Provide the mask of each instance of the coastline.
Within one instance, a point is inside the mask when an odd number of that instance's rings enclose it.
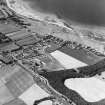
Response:
[[[69,29],[68,27],[64,26],[63,21],[63,20],[58,19],[56,15],[52,14],[48,14],[42,13],[36,10],[36,12],[34,9],[34,11],[25,3],[21,1],[21,5],[20,2],[20,0],[16,1],[18,0],[13,0],[16,2],[13,4],[8,3],[12,1],[10,0],[6,0],[7,4],[9,7],[10,8],[15,12],[20,15],[22,15],[28,18],[36,19],[37,20],[44,21],[50,24],[54,24],[58,25],[62,27],[65,27]]]
[[[92,34],[93,36],[94,37],[105,37],[104,35],[105,33],[105,27],[100,27],[85,25],[73,22],[73,24],[70,20],[64,19],[59,19],[56,15],[41,13],[36,10],[37,11],[34,11],[31,9],[30,8],[27,4],[22,3],[22,2],[21,0],[21,5],[19,1],[15,0],[17,2],[10,4],[10,2],[11,0],[6,0],[7,4],[9,7],[10,8],[15,12],[20,15],[25,17],[29,19],[37,20],[41,22],[43,22],[48,25],[52,27],[51,30],[54,30],[56,26],[57,27],[61,28],[61,30],[63,29],[67,29],[65,30],[69,32],[67,33],[66,34],[67,40],[72,40],[72,41],[76,38],[77,38],[76,41],[77,42],[81,43],[83,46],[90,47],[103,55],[105,55],[105,51],[104,46],[105,48],[105,43],[104,41],[96,40],[95,39],[90,37]],[[63,37],[65,37],[65,33],[61,33],[63,32],[61,31],[59,34],[55,32],[53,33],[56,33],[56,37],[60,37],[64,34]],[[73,39],[69,37],[73,37],[74,36],[74,38]],[[61,34],[60,36],[58,35]],[[80,40],[82,41],[77,41]],[[11,1],[15,1],[13,0]],[[50,33],[52,33],[51,31]],[[73,36],[72,35],[73,33]],[[97,36],[96,35],[97,33]]]

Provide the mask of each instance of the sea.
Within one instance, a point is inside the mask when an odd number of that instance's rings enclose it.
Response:
[[[33,10],[37,10],[36,9],[40,11],[40,12],[54,14],[60,19],[65,19],[79,23],[84,24],[103,26],[105,25],[105,0],[22,0],[24,1],[30,4],[29,5]]]

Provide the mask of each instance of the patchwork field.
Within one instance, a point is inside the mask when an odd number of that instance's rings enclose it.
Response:
[[[34,101],[42,99],[51,95],[47,93],[52,93],[58,100],[59,96],[61,100],[64,101],[61,95],[64,95],[64,98],[68,98],[71,104],[76,105],[105,105],[105,73],[99,73],[104,71],[104,67],[105,60],[103,60],[105,55],[105,36],[104,27],[89,26],[87,25],[69,24],[69,22],[58,18],[56,15],[52,14],[42,13],[38,11],[34,11],[30,8],[28,4],[23,2],[23,0],[6,0],[8,5],[10,9],[16,13],[15,15],[21,20],[15,18],[15,22],[11,21],[11,16],[6,20],[3,18],[6,22],[1,21],[0,26],[1,38],[5,34],[11,39],[11,43],[1,44],[0,48],[2,52],[0,57],[4,60],[5,65],[0,68],[0,105],[10,104],[11,105],[15,103],[18,105],[33,105]],[[46,35],[51,35],[59,39],[63,40],[64,46],[59,49],[59,45],[54,44],[53,41],[48,43],[41,37],[48,36]],[[69,48],[65,45],[66,42],[71,42],[72,46],[75,41],[80,48],[79,50],[75,49]],[[38,104],[39,105],[55,105],[51,100],[47,100]],[[41,47],[44,47],[48,46],[43,45],[43,41],[51,47],[45,49]],[[5,62],[9,60],[13,62],[7,66]],[[5,59],[2,57],[3,53],[8,53],[10,58],[4,54]],[[13,48],[16,52],[12,54],[12,50]],[[24,22],[29,25],[23,25]],[[29,71],[28,73],[23,70]],[[61,104],[64,105],[68,105],[70,104]],[[99,57],[97,53],[101,55]],[[98,74],[100,75],[96,75],[95,72]],[[69,101],[65,101],[66,103]],[[76,104],[71,103],[73,102]],[[8,16],[8,14],[5,15]],[[37,60],[34,59],[37,58]],[[34,77],[34,81],[33,78],[31,78]],[[101,61],[103,62],[98,62]],[[25,65],[30,65],[28,66]]]

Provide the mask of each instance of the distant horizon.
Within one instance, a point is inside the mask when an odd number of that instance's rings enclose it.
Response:
[[[105,0],[77,0],[79,1],[75,0],[23,0],[23,1],[28,3],[30,7],[34,10],[36,10],[36,9],[42,12],[48,13],[55,14],[61,19],[65,19],[76,22],[83,24],[93,25],[104,26],[105,26],[105,7],[104,3],[105,5]]]

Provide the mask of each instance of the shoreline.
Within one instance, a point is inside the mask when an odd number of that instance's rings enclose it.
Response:
[[[78,36],[78,38],[82,40],[78,43],[82,43],[83,46],[91,47],[91,48],[96,50],[98,52],[105,56],[105,51],[104,46],[105,48],[105,42],[100,40],[101,38],[98,40],[96,40],[95,39],[96,36],[97,38],[98,39],[98,37],[105,37],[104,35],[105,33],[105,26],[104,28],[100,27],[97,27],[86,25],[83,26],[82,24],[78,24],[73,22],[72,24],[68,24],[70,23],[69,21],[71,20],[64,19],[66,20],[60,19],[58,19],[56,15],[51,15],[43,13],[41,13],[37,11],[33,12],[35,11],[32,11],[32,9],[26,9],[23,4],[25,4],[21,2],[21,6],[19,3],[19,0],[17,3],[13,4],[8,3],[12,0],[6,0],[7,4],[9,7],[10,8],[18,15],[23,16],[26,18],[31,19],[34,21],[35,20],[39,20],[37,21],[43,22],[48,25],[51,26],[52,24],[52,28],[51,29],[52,31],[55,26],[61,28],[61,29],[65,28],[68,32],[69,33],[65,36],[69,38],[69,37],[73,37],[72,36],[72,32],[76,34],[74,34],[73,33],[74,37],[74,39],[77,34]],[[57,37],[61,37],[63,33],[61,32],[60,31],[61,36],[57,35]],[[26,5],[27,8],[31,8],[30,7]],[[91,36],[92,34],[94,38],[91,38]],[[75,41],[78,42],[78,39]],[[53,20],[53,16],[55,16],[54,18]],[[72,38],[68,39],[68,40],[72,40],[70,39]],[[18,0],[14,0],[16,1]],[[56,33],[55,31],[54,33]],[[27,11],[28,10],[30,11]]]
[[[10,8],[16,13],[22,16],[25,16],[27,18],[33,18],[31,19],[35,20],[33,19],[46,22],[49,24],[54,24],[59,26],[64,27],[70,30],[70,28],[66,27],[63,22],[64,22],[64,20],[58,19],[56,15],[54,14],[48,14],[42,13],[36,10],[37,11],[33,11],[26,3],[24,4],[23,2],[20,6],[18,3],[20,2],[17,2],[17,0],[15,0],[17,3],[18,4],[15,4],[15,6],[13,6],[13,4],[8,3],[11,1],[7,0],[6,1],[9,8]],[[26,10],[27,8],[28,10],[29,11]],[[16,5],[17,5],[17,8],[16,6]]]
[[[42,13],[42,12],[36,10],[35,12],[35,10],[33,11],[25,2],[24,4],[22,0],[21,2],[21,6],[19,3],[20,0],[17,1],[17,0],[12,0],[17,2],[18,3],[13,3],[16,5],[14,6],[12,6],[14,5],[9,3],[11,0],[6,0],[8,7],[10,8],[16,13],[22,16],[22,15],[28,18],[30,18],[35,19],[40,21],[44,21],[50,24],[55,24],[59,26],[64,27],[70,30],[73,28],[73,29],[78,30],[79,28],[82,29],[87,29],[93,31],[97,31],[98,29],[102,32],[104,33],[105,32],[104,29],[105,31],[105,26],[98,26],[94,25],[82,24],[82,23],[80,24],[79,22],[71,21],[68,19],[64,17],[63,18],[63,19],[58,18],[59,16],[57,18],[57,14]],[[71,26],[71,28],[64,25],[67,24],[69,26]],[[17,7],[15,6],[17,5]],[[28,12],[27,10],[28,8]]]

